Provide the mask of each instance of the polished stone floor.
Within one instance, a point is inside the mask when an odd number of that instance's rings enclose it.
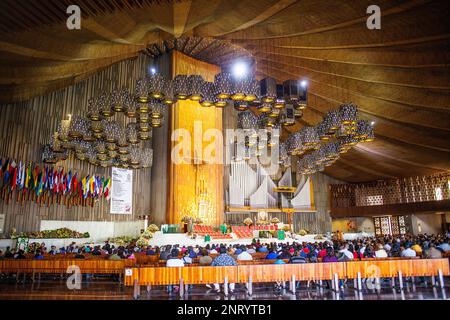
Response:
[[[214,291],[202,285],[193,286],[184,296],[183,300],[447,300],[450,286],[450,280],[447,276],[445,280],[445,288],[432,287],[429,279],[427,283],[406,281],[402,291],[397,287],[392,289],[389,281],[382,281],[380,290],[367,288],[365,284],[361,293],[353,289],[353,281],[350,281],[341,288],[338,293],[328,289],[324,286],[320,287],[313,284],[308,287],[305,281],[299,284],[295,294],[291,293],[288,288],[275,291],[273,284],[253,284],[253,294],[249,296],[244,285],[238,284],[234,292],[226,297],[223,293],[218,294]],[[102,278],[89,281],[83,280],[80,290],[69,290],[65,280],[47,278],[37,282],[25,281],[25,283],[18,283],[13,279],[0,281],[0,300],[17,299],[60,300],[126,300],[133,299],[133,288],[120,286],[117,282],[108,279]],[[139,300],[167,300],[180,299],[179,295],[173,293],[169,294],[164,286],[153,286],[148,293],[146,287],[141,287]]]

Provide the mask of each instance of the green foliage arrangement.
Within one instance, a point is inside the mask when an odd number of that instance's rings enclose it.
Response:
[[[47,230],[31,232],[11,233],[11,239],[23,238],[40,239],[55,239],[78,238],[89,238],[90,236],[89,232],[82,233],[66,228],[61,228],[53,230]]]

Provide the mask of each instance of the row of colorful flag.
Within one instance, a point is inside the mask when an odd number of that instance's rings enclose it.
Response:
[[[25,197],[39,202],[43,200],[49,204],[54,202],[56,197],[61,203],[61,196],[71,200],[69,204],[76,205],[86,203],[86,200],[90,200],[104,198],[109,200],[110,196],[111,179],[103,176],[95,175],[90,175],[82,176],[72,170],[66,171],[63,167],[43,166],[30,162],[26,163],[21,161],[17,163],[13,160],[0,158],[0,189],[3,200],[9,200],[12,196],[13,191],[17,191],[17,201],[24,201]]]

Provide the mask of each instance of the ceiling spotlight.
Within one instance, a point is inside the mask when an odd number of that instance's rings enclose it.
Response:
[[[375,125],[375,121],[371,121],[370,123],[372,127],[373,126]]]
[[[245,76],[248,72],[248,66],[246,63],[242,62],[236,62],[232,67],[232,71],[233,75],[237,78],[241,78]]]
[[[156,73],[156,69],[153,67],[151,67],[150,70],[151,74],[155,74]]]
[[[301,86],[303,87],[307,87],[308,83],[306,80],[302,80],[300,83]]]

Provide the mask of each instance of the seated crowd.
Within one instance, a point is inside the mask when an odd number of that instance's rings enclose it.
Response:
[[[354,259],[401,257],[441,258],[444,254],[450,250],[450,239],[445,235],[429,235],[425,234],[416,236],[407,235],[403,236],[397,236],[371,237],[345,241],[338,240],[310,243],[301,243],[297,242],[289,243],[264,243],[255,240],[250,244],[246,245],[238,244],[208,244],[203,247],[198,245],[194,246],[169,245],[163,246],[147,246],[139,247],[133,244],[116,247],[107,241],[102,245],[93,246],[89,245],[77,246],[74,242],[68,246],[58,249],[53,245],[48,251],[44,243],[29,250],[34,255],[34,259],[45,259],[47,255],[56,255],[75,254],[74,259],[84,259],[87,255],[94,256],[101,256],[111,260],[134,259],[136,254],[159,255],[159,260],[167,260],[167,266],[191,264],[193,259],[198,258],[199,265],[233,265],[233,260],[253,260],[253,254],[259,252],[258,256],[270,260],[275,260],[274,263],[303,263],[348,261]],[[26,255],[24,251],[7,248],[4,253],[0,251],[0,258],[28,259],[30,254]],[[225,254],[232,259],[221,257]]]

